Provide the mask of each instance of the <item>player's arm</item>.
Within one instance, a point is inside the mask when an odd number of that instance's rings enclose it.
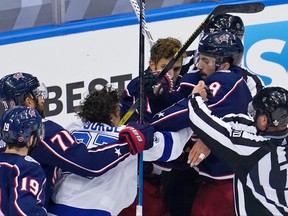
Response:
[[[212,115],[210,111],[202,99],[200,95],[195,94],[191,99],[189,105],[189,116],[192,123],[192,127],[194,131],[198,136],[211,150],[218,158],[222,160],[235,167],[236,167],[244,161],[242,156],[248,156],[254,153],[263,144],[264,138],[258,137],[257,136],[242,130],[235,130],[231,125]]]
[[[117,142],[101,146],[87,150],[85,143],[77,143],[76,139],[69,132],[59,125],[51,121],[45,122],[46,134],[44,140],[39,143],[37,148],[34,151],[32,155],[39,163],[58,167],[65,171],[73,172],[73,173],[84,176],[99,176],[111,169],[130,155],[130,152],[128,144],[124,142]],[[83,141],[90,138],[88,137],[82,137]]]
[[[91,138],[88,133],[84,134],[81,138],[83,142],[77,142],[75,137],[73,136],[66,130],[52,121],[48,121],[44,127],[49,128],[43,141],[40,142],[33,155],[37,161],[38,161],[42,164],[52,165],[62,169],[64,171],[68,171],[83,176],[99,176],[116,166],[132,154],[136,154],[144,149],[150,147],[145,143],[151,143],[147,141],[150,140],[152,142],[154,130],[152,127],[140,127],[133,130],[126,129],[125,126],[119,132],[119,138],[105,144],[88,150],[84,143],[89,143],[91,142],[86,140]],[[143,139],[138,139],[140,134]],[[79,135],[77,140],[80,140]]]
[[[189,127],[180,130],[176,132],[163,131],[159,132],[159,131],[154,133],[153,146],[144,152],[143,157],[144,161],[159,161],[163,162],[170,161],[177,159],[182,153],[185,145],[188,141],[192,135],[193,133],[192,129]]]
[[[150,106],[153,113],[157,113],[166,108],[170,106],[184,98],[186,98],[190,95],[192,90],[199,80],[200,78],[200,73],[197,71],[193,71],[186,74],[181,78],[179,82],[179,86],[177,89],[170,92],[165,92],[161,94],[156,97],[153,97],[149,98]]]

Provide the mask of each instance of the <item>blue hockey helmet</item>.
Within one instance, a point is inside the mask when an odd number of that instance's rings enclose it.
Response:
[[[25,106],[16,106],[7,110],[2,116],[0,122],[1,134],[1,138],[9,147],[9,145],[13,146],[22,147],[26,146],[31,136],[34,135],[34,142],[31,146],[35,146],[39,140],[44,138],[44,126],[42,122],[42,118],[39,114],[36,109],[24,107]]]
[[[206,55],[211,56],[216,58],[216,61],[215,66],[218,67],[220,66],[224,59],[231,59],[231,63],[234,65],[238,65],[241,63],[243,55],[244,49],[243,45],[240,39],[231,33],[230,33],[226,31],[219,31],[221,32],[216,32],[205,35],[200,41],[198,47],[198,53]]]
[[[215,16],[211,21],[205,28],[203,32],[204,32],[204,35],[215,32],[222,31],[227,31],[235,35],[241,39],[243,38],[244,32],[245,31],[244,24],[242,20],[239,16],[236,16],[228,14],[222,14]]]
[[[254,97],[251,103],[252,105],[252,110],[250,105],[249,114],[255,119],[259,118],[257,117],[262,114],[267,116],[268,121],[268,125],[271,126],[277,127],[278,126],[286,126],[288,123],[288,92],[286,89],[279,87],[268,87],[261,89]]]
[[[41,89],[39,88],[40,84],[37,78],[30,74],[21,72],[15,72],[17,73],[7,75],[3,77],[0,81],[0,97],[8,102],[9,106],[9,107],[18,106],[24,105],[24,101],[26,96],[29,94],[32,98],[36,100],[38,96],[42,95],[42,96],[46,97],[47,96],[47,92],[46,87]],[[44,85],[43,83],[42,86]]]

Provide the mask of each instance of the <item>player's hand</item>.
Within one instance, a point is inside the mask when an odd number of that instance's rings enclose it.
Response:
[[[130,154],[134,155],[141,152],[145,149],[148,149],[152,147],[153,143],[154,130],[153,126],[141,124],[134,123],[130,123],[127,127],[120,131],[119,136],[119,140],[127,142],[130,150]]]
[[[188,158],[188,159],[187,163],[190,164],[191,167],[199,165],[210,153],[211,152],[209,148],[208,148],[199,138],[193,146],[189,153]]]
[[[154,82],[153,84],[154,77],[153,73],[150,71],[145,71],[144,78],[144,94],[147,95],[152,94],[153,92],[153,88]]]
[[[209,88],[205,85],[204,81],[200,80],[202,81],[199,81],[197,85],[193,88],[192,93],[192,94],[199,93],[202,98],[205,101],[209,99],[207,98],[213,96]]]
[[[173,88],[173,81],[171,77],[167,74],[165,74],[163,78],[157,83],[154,81],[160,72],[153,72],[147,71],[144,76],[144,91],[145,95],[153,94],[157,96],[164,93],[169,92],[171,92]]]
[[[168,93],[172,91],[173,87],[173,80],[169,74],[167,74],[169,73],[165,74],[163,78],[157,83],[153,85],[153,91],[154,95],[158,96],[159,95],[163,94],[164,93]],[[158,76],[158,73],[156,73],[154,74],[155,78]]]

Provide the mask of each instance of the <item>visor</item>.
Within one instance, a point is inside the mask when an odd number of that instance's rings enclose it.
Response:
[[[33,93],[35,97],[36,98],[40,96],[42,96],[45,100],[48,96],[48,92],[46,87],[44,83],[40,83],[40,86],[33,90]]]
[[[254,119],[256,118],[256,111],[253,106],[252,104],[252,100],[248,105],[248,115]]]

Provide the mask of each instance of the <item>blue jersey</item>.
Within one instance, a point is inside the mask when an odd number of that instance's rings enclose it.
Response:
[[[229,83],[229,79],[231,79],[232,85],[235,81],[235,78],[238,79],[242,76],[249,90],[252,97],[261,89],[262,89],[264,84],[260,78],[256,75],[252,73],[241,67],[234,66],[231,70],[236,75],[234,77],[230,75],[226,76],[227,73],[230,73],[230,71],[218,71],[205,79],[205,84],[210,87],[210,89],[215,96],[217,93],[217,97],[210,98],[208,103],[216,116],[222,116],[221,111],[217,111],[212,107],[213,101],[217,103],[222,94],[226,94],[231,86]],[[180,80],[178,88],[170,93],[160,95],[155,98],[150,98],[149,102],[150,110],[152,110],[154,114],[172,105],[182,99],[188,97],[191,93],[195,85],[202,79],[199,70],[191,70],[184,75]],[[244,97],[249,94],[246,87],[243,91]],[[231,111],[232,112],[238,113],[238,109],[236,105]],[[216,109],[225,106],[225,103],[221,103],[221,106],[217,106]],[[222,90],[219,94],[218,92],[221,86]],[[218,85],[217,81],[221,80]],[[226,87],[226,91],[222,89]],[[221,79],[227,80],[225,81]],[[224,95],[221,96],[224,97]]]
[[[209,88],[213,95],[206,103],[209,108],[211,109],[213,114],[220,117],[230,113],[241,113],[246,114],[249,102],[252,100],[251,94],[238,67],[236,67],[230,70],[220,71],[215,72],[206,78],[205,83]],[[184,99],[156,114],[153,118],[152,124],[156,130],[178,130],[184,127],[190,126],[188,111],[188,105],[189,99],[185,97]],[[233,174],[231,169],[212,154],[210,154],[204,161],[199,164],[198,168],[200,173],[207,176],[221,179],[222,178],[232,178]],[[184,88],[184,94],[192,91],[192,90],[196,83],[189,84],[186,79],[186,82],[182,82],[182,92]],[[200,76],[196,73],[189,75],[195,77]]]
[[[249,103],[252,99],[250,92],[239,70],[236,68],[233,70],[218,71],[212,74],[205,80],[205,84],[209,87],[213,95],[208,101],[206,101],[207,106],[211,109],[213,114],[219,117],[223,116],[230,113],[242,113],[246,114]],[[186,97],[169,107],[157,113],[153,116],[152,123],[156,130],[163,130],[176,131],[183,128],[191,126],[189,120],[187,120],[188,116],[188,97]],[[186,93],[190,92],[191,95],[192,89],[196,85],[192,84],[185,87],[190,88],[189,92],[186,88]],[[199,77],[196,72],[193,77]],[[198,83],[198,79],[195,83]],[[184,95],[189,96],[185,94],[185,92]]]
[[[0,215],[9,215],[14,216],[21,215],[48,215],[44,207],[45,197],[45,185],[46,181],[44,173],[39,163],[29,156],[21,156],[17,154],[7,153],[0,153],[0,192]]]

